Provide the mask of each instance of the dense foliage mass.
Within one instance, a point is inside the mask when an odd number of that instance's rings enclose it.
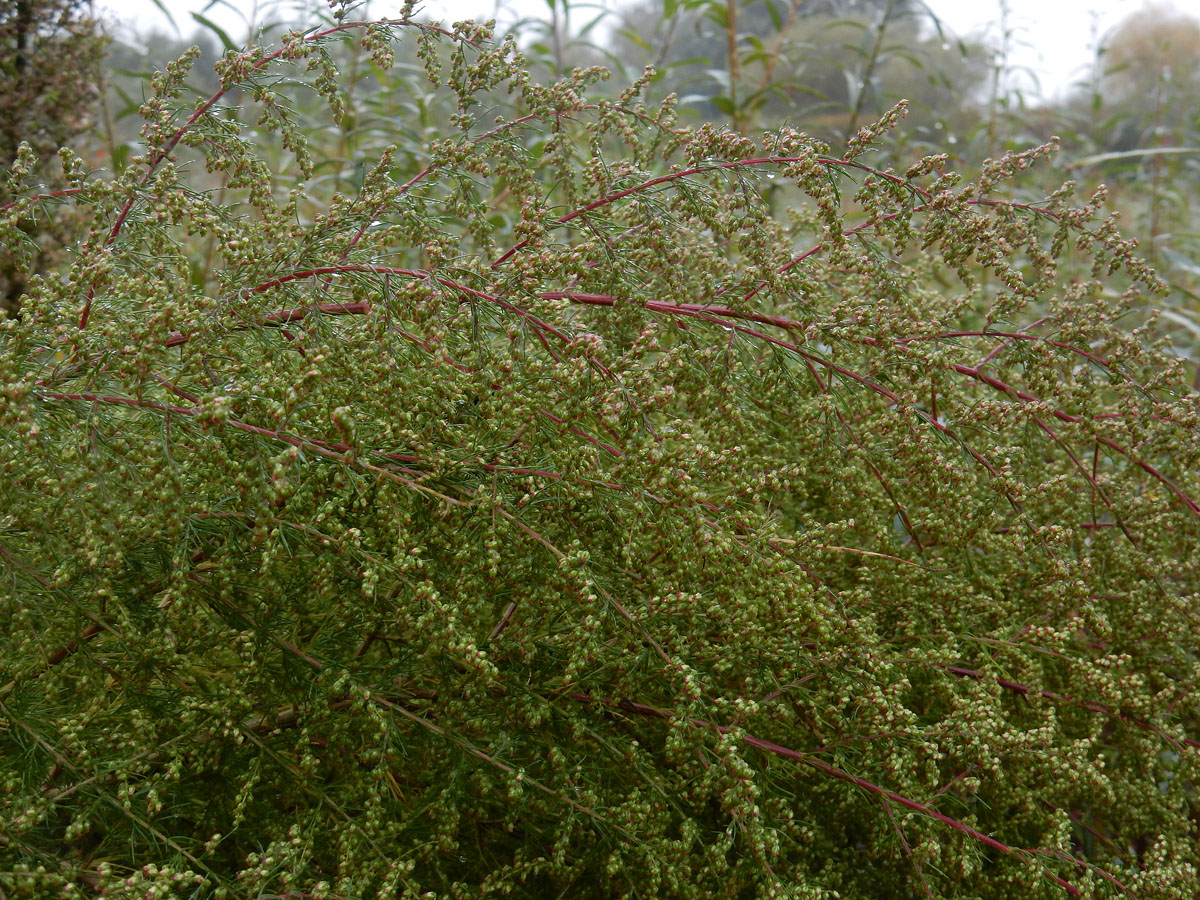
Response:
[[[59,148],[88,130],[97,98],[105,41],[97,32],[83,0],[11,0],[0,6],[0,166],[6,170],[15,162],[21,144],[27,145],[32,156],[27,156],[24,166],[45,185],[57,187],[58,167],[49,165]],[[45,271],[62,264],[78,224],[71,210],[60,206],[50,218],[25,223],[24,253],[14,255],[8,241],[0,246],[0,317],[18,309],[30,270]],[[0,206],[15,199],[0,182]]]
[[[241,897],[1093,897],[1185,898],[1197,895],[1200,410],[1179,362],[1158,349],[1147,300],[1161,285],[1117,233],[1099,194],[1078,203],[1069,184],[1033,204],[1005,199],[1005,181],[1039,164],[1050,145],[990,162],[968,184],[931,156],[896,172],[871,166],[869,151],[902,109],[835,149],[787,127],[755,136],[678,124],[671,104],[641,105],[644,79],[611,100],[588,99],[599,69],[537,84],[511,42],[492,44],[482,27],[337,21],[221,60],[219,93],[193,105],[179,99],[190,60],[167,67],[142,109],[144,151],[116,173],[92,173],[65,151],[66,191],[40,197],[25,150],[10,176],[3,240],[19,251],[29,224],[52,200],[84,211],[92,224],[68,271],[33,278],[20,315],[0,330],[0,885],[4,896]],[[344,58],[362,52],[378,66],[372,90],[413,105],[390,144],[359,144],[348,167],[320,149],[352,133]],[[426,115],[448,97],[450,116]]]

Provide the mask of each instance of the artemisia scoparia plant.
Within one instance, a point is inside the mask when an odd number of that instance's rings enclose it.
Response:
[[[473,898],[1196,897],[1200,465],[1197,398],[1146,314],[1159,284],[1093,197],[1077,202],[1069,185],[1033,201],[1012,199],[1049,146],[990,162],[969,182],[933,156],[892,172],[871,165],[871,149],[903,109],[834,148],[788,128],[750,138],[638,104],[646,78],[619,94],[599,88],[599,69],[537,85],[512,41],[493,43],[484,28],[344,18],[223,59],[220,94],[185,101],[186,57],[157,76],[144,106],[143,153],[119,173],[92,171],[64,151],[68,188],[46,197],[23,179],[28,153],[10,174],[2,235],[15,249],[50,204],[74,204],[92,223],[66,271],[40,274],[0,343],[0,896],[136,898]],[[359,175],[331,178],[330,135],[394,101],[394,123],[360,144]],[[367,54],[379,68],[368,90],[343,79],[346,54]],[[405,96],[435,105],[432,134],[405,122]]]

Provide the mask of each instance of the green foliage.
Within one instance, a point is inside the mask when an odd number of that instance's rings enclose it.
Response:
[[[673,103],[641,104],[650,75],[612,99],[588,99],[603,72],[579,70],[548,86],[532,79],[513,41],[493,45],[482,27],[350,22],[339,15],[322,27],[221,59],[219,94],[182,100],[190,59],[168,65],[142,107],[144,149],[117,174],[93,173],[64,153],[65,195],[93,224],[67,272],[35,277],[21,318],[0,330],[0,884],[5,896],[216,897],[1058,897],[1193,897],[1197,891],[1196,797],[1200,544],[1200,410],[1177,362],[1158,347],[1146,296],[1162,288],[1093,197],[1078,203],[1069,184],[1031,204],[1006,199],[1007,183],[1042,163],[1049,146],[991,161],[967,184],[935,155],[896,173],[863,161],[901,111],[857,133],[843,152],[787,127],[756,136],[677,123]],[[381,67],[365,96],[423,105],[380,146],[339,60],[362,57]],[[7,243],[47,199],[17,166],[3,226]]]
[[[16,163],[31,175],[45,179],[56,166],[50,164],[60,147],[71,143],[89,128],[105,43],[89,14],[88,5],[80,0],[10,0],[0,6],[0,136],[0,166],[6,169]],[[29,217],[23,226],[23,238],[17,243],[6,242],[0,249],[0,318],[16,312],[26,287],[24,271],[51,269],[63,261],[62,247],[73,239],[78,223],[61,213],[56,217]],[[0,184],[0,206],[15,198]],[[22,143],[27,149],[17,162]]]
[[[1196,213],[1200,206],[1200,122],[1193,99],[1200,88],[1200,19],[1160,6],[1149,6],[1128,17],[1100,41],[1091,77],[1067,101],[1062,122],[1056,125],[1067,151],[1064,160],[1072,176],[1108,182],[1113,188],[1114,202],[1124,210],[1128,232],[1139,237],[1148,259],[1161,269],[1173,289],[1162,310],[1173,327],[1174,352],[1188,359],[1194,370],[1194,384],[1200,387],[1200,228]]]
[[[786,123],[822,135],[848,140],[865,122],[880,115],[901,99],[907,99],[921,125],[932,125],[930,112],[945,106],[950,85],[959,98],[969,97],[984,75],[981,55],[945,42],[939,24],[921,4],[898,0],[808,3],[768,0],[740,3],[729,0],[692,0],[678,3],[644,0],[623,8],[615,55],[622,60],[652,65],[656,71],[654,83],[659,95],[679,93],[683,107],[704,113],[706,118],[730,122],[737,131],[748,132],[753,125]]]
[[[7,168],[16,158],[20,142],[28,142],[39,159],[51,156],[85,129],[95,97],[95,85],[104,44],[82,0],[16,0],[0,6],[0,70],[5,86],[0,95],[0,159]]]

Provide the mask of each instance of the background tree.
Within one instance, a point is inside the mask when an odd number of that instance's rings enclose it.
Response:
[[[1098,61],[1102,70],[1099,86],[1100,95],[1097,142],[1104,150],[1119,151],[1154,145],[1178,144],[1188,132],[1195,134],[1200,113],[1195,100],[1200,96],[1200,19],[1170,7],[1150,6],[1130,16],[1117,27],[1103,44]]]

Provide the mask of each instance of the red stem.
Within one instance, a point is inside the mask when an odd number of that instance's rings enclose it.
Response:
[[[160,149],[149,160],[146,172],[142,176],[138,184],[143,185],[150,180],[159,165],[169,156],[192,126],[235,85],[231,84],[220,89],[201,105]],[[131,212],[136,197],[132,195],[122,206],[105,242],[105,246],[112,246]],[[304,43],[310,43],[337,33],[378,24],[377,22],[352,22],[339,25],[307,36],[302,39]],[[424,23],[398,20],[390,24],[411,26],[445,35],[474,47],[475,43],[441,27]],[[277,59],[287,51],[289,47],[281,47],[254,63],[250,71],[257,71]],[[84,330],[89,320],[94,291],[89,289],[77,329]]]
[[[28,201],[32,203],[36,203],[43,200],[78,194],[82,192],[83,188],[71,188],[22,198],[0,206],[0,212],[4,212],[23,202]]]
[[[1026,685],[1000,678],[995,678],[996,683],[1007,689],[1020,694],[1036,694],[1044,698],[1073,705],[1089,711],[1111,716],[1129,724],[1155,734],[1172,744],[1177,749],[1186,746],[1200,749],[1200,741],[1188,738],[1174,738],[1152,724],[1146,721],[1094,701],[1080,700],[1053,692],[1032,688]],[[939,667],[955,675],[981,680],[986,677],[981,671],[942,663]]]
[[[782,165],[799,162],[812,161],[822,165],[837,166],[862,170],[874,175],[911,188],[924,197],[930,197],[928,193],[897,176],[856,162],[816,156],[812,157],[765,157],[712,163],[677,171],[645,181],[638,185],[609,194],[553,221],[550,227],[558,227],[600,207],[604,206],[630,195],[643,191],[658,185],[703,172],[724,169],[731,169],[765,165]],[[497,268],[513,255],[528,245],[532,239],[526,239],[513,246],[491,265],[492,270]]]
[[[861,778],[805,753],[741,732],[741,742],[771,754],[806,764],[828,775],[851,784],[870,793],[929,817],[1001,853],[1017,856],[1025,851],[1010,846],[928,806]],[[674,712],[628,700],[615,701],[608,699],[598,699],[583,693],[570,693],[568,697],[583,702],[614,706],[624,711],[646,716],[669,720],[680,718]],[[686,718],[687,723],[696,728],[726,734],[740,730],[696,718]],[[1082,896],[1081,892],[1068,881],[1046,870],[1042,870],[1043,875],[1063,888],[1072,896]],[[1083,865],[1081,860],[1069,859]],[[1125,887],[1113,879],[1118,886]]]

